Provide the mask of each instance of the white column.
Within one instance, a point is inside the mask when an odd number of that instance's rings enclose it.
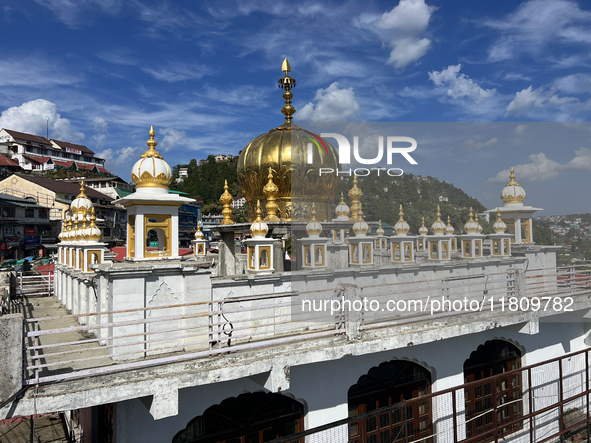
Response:
[[[522,243],[521,232],[521,219],[516,217],[514,220],[515,234],[515,243],[518,244]]]

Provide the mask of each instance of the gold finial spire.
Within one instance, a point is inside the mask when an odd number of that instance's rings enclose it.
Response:
[[[253,238],[258,237],[258,238],[265,237],[268,232],[268,227],[262,219],[262,210],[260,206],[260,200],[257,200],[257,205],[255,213],[256,213],[256,217],[255,221],[251,224],[250,229],[251,234]]]
[[[441,221],[441,220],[440,216],[441,217],[440,207],[441,206],[437,205],[437,214],[436,212],[437,220],[435,221]]]
[[[282,64],[282,71],[286,73],[290,72],[291,70],[291,68],[289,62],[287,58],[285,58]]]
[[[449,215],[447,219],[446,234],[449,235],[453,235],[454,231],[454,229],[452,225],[451,224],[450,216]]]
[[[285,119],[287,123],[291,123],[292,115],[296,112],[295,108],[291,104],[291,99],[293,98],[293,94],[290,90],[296,86],[296,81],[291,77],[287,74],[292,70],[286,57],[282,65],[282,71],[286,74],[278,82],[280,88],[284,90],[283,97],[285,100],[285,104],[282,109],[282,113],[285,115]]]
[[[318,236],[321,234],[322,230],[322,225],[318,222],[316,218],[317,212],[315,209],[315,204],[313,201],[312,205],[311,218],[309,222],[306,227],[306,231],[309,237],[310,236]]]
[[[78,197],[86,197],[85,192],[85,180],[81,180],[80,185],[80,193]]]
[[[157,143],[154,137],[155,137],[155,132],[152,124],[149,133],[149,139],[147,142],[148,147],[149,147],[147,151],[146,151],[140,156],[141,158],[154,157],[158,158],[163,159],[159,152],[155,150]]]
[[[397,223],[395,224],[394,229],[397,235],[405,235],[409,232],[410,228],[410,227],[406,221],[404,220],[404,216],[402,204],[400,204],[399,209],[399,219]]]
[[[516,182],[515,178],[516,178],[514,170],[514,167],[511,167],[510,170],[510,180],[507,184],[507,186],[512,185],[520,185]]]
[[[222,202],[223,206],[222,214],[224,218],[223,219],[220,225],[226,225],[235,223],[231,220],[232,213],[231,204],[233,200],[232,195],[228,191],[228,187],[227,180],[226,178],[224,188],[224,192],[221,196],[219,200]]]
[[[95,210],[94,205],[91,209],[90,223],[89,232],[87,236],[87,240],[98,241],[100,241],[102,237],[102,234],[99,228],[97,227],[96,222]]]
[[[420,235],[426,235],[428,234],[428,230],[425,225],[425,218],[423,215],[422,219],[422,223],[421,226],[418,231]]]
[[[379,225],[377,230],[376,231],[376,235],[380,236],[384,236],[385,232],[383,228],[382,227],[382,222],[383,221],[379,220]]]
[[[440,205],[437,205],[436,220],[432,225],[431,228],[433,232],[437,235],[441,235],[445,233],[446,229],[446,225],[441,219]]]
[[[276,215],[278,207],[276,201],[279,189],[273,180],[273,174],[272,169],[273,168],[269,167],[268,179],[268,183],[263,187],[263,192],[267,199],[267,203],[265,207],[268,215],[264,218],[264,221],[280,221],[280,218]]]
[[[353,182],[353,186],[348,193],[348,195],[351,200],[351,205],[350,210],[351,216],[348,221],[359,221],[359,216],[361,209],[361,205],[360,200],[363,194],[361,190],[357,187],[358,181],[357,176],[354,176]]]
[[[194,236],[195,239],[200,240],[204,238],[204,235],[202,231],[201,230],[201,223],[199,220],[198,224],[197,229]]]

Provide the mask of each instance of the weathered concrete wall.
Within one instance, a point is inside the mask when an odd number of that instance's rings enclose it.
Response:
[[[23,334],[23,314],[11,314],[0,317],[0,403],[6,400],[20,390],[22,385]]]

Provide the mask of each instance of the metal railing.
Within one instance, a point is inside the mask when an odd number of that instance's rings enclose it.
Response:
[[[445,317],[487,313],[498,317],[501,312],[508,314],[537,311],[541,315],[566,312],[573,308],[580,296],[583,301],[591,292],[591,266],[570,266],[565,268],[535,269],[524,272],[510,267],[509,271],[489,274],[373,285],[352,288],[344,286],[328,289],[277,293],[243,297],[231,297],[209,301],[151,306],[133,309],[47,316],[25,319],[26,384],[47,383],[62,380],[212,356],[226,353],[321,339],[346,341],[387,328]],[[330,308],[332,301],[349,301],[352,305],[363,299],[384,307],[390,302],[412,304],[415,309],[369,312],[348,311],[344,306],[332,312],[313,313],[302,309],[302,299],[326,300]],[[86,311],[99,304],[91,288],[81,310]],[[437,303],[450,309],[432,311]],[[49,292],[53,287],[50,278],[46,283]]]
[[[584,442],[591,438],[591,415],[590,406],[591,384],[589,363],[591,348],[549,360],[422,396],[363,414],[344,419],[286,437],[275,439],[269,443],[302,443],[309,440],[318,443],[407,443],[446,442],[459,443],[513,441],[536,443],[555,441]],[[470,414],[465,396],[465,392],[473,392],[474,388],[490,386],[493,391],[503,384],[513,383],[519,379],[521,389],[511,398],[498,397],[488,408],[484,408],[476,414]],[[428,421],[423,428],[409,426],[412,420],[412,412],[422,406],[429,410]],[[469,431],[472,422],[490,420],[490,426],[483,432]],[[503,412],[510,407],[516,412],[510,416]]]
[[[16,295],[21,298],[29,296],[51,296],[54,292],[54,273],[52,272],[45,274],[40,274],[34,271],[27,272],[17,272],[17,290]]]

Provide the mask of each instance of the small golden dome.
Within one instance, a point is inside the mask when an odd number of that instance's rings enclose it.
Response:
[[[204,238],[204,234],[201,230],[201,222],[198,222],[198,226],[196,231],[194,237],[196,240],[201,240]]]
[[[405,221],[403,217],[404,215],[402,205],[400,205],[399,212],[399,219],[397,223],[395,224],[394,229],[397,235],[405,235],[409,232],[410,228],[409,224]]]
[[[370,229],[369,226],[365,221],[363,217],[363,213],[361,207],[361,203],[359,203],[359,208],[357,221],[354,224],[352,228],[356,236],[365,236]]]
[[[169,166],[163,159],[159,152],[154,149],[157,144],[154,138],[155,134],[153,126],[151,126],[147,143],[149,148],[141,155],[141,159],[136,162],[132,168],[131,176],[138,189],[145,187],[161,188],[167,190],[173,178],[171,170]]]
[[[441,219],[440,207],[439,205],[437,206],[436,221],[432,224],[431,228],[433,232],[437,235],[444,234],[446,230],[446,225]]]
[[[243,195],[249,203],[259,200],[266,201],[263,188],[267,182],[269,167],[272,170],[278,190],[277,198],[278,216],[281,220],[290,221],[292,217],[292,205],[296,204],[301,208],[316,201],[320,219],[328,219],[328,205],[334,198],[337,188],[336,174],[319,175],[319,168],[329,168],[336,170],[338,166],[336,151],[327,141],[312,133],[301,128],[291,121],[296,109],[290,104],[293,94],[291,90],[296,84],[295,80],[288,75],[291,69],[286,58],[282,67],[285,74],[279,81],[279,87],[284,90],[285,105],[282,110],[286,121],[280,126],[255,138],[245,146],[240,155],[237,168],[238,179]],[[255,216],[254,203],[249,204],[249,220],[254,220]],[[309,152],[308,145],[314,147]],[[310,153],[312,162],[308,163]]]
[[[340,218],[344,220],[348,220],[350,212],[350,208],[347,205],[344,199],[343,193],[341,193],[341,200],[340,202],[335,209],[335,213],[337,217],[337,219]]]
[[[497,208],[497,218],[494,224],[493,225],[493,231],[498,234],[502,234],[506,231],[507,227],[507,226],[503,220],[502,221],[500,209],[501,208]]]
[[[360,210],[361,205],[360,200],[363,194],[363,193],[358,186],[358,180],[356,175],[354,175],[353,180],[353,187],[349,190],[348,195],[351,201],[351,210],[350,208],[351,215],[348,221],[357,221]]]
[[[309,223],[308,223],[306,227],[306,231],[309,237],[319,237],[322,231],[322,225],[316,219],[316,217],[317,213],[315,209],[315,205],[313,202],[312,206],[311,219]]]
[[[87,235],[87,239],[93,241],[100,241],[102,238],[102,233],[100,229],[96,226],[96,222],[95,211],[94,206],[91,210],[91,214],[90,221],[91,221],[90,226],[87,231],[89,231]]]
[[[384,236],[385,234],[385,232],[382,226],[382,223],[380,219],[379,222],[379,226],[376,231],[376,235],[379,236]]]
[[[263,221],[262,217],[262,211],[260,207],[260,200],[257,200],[256,213],[256,217],[255,221],[251,224],[250,228],[251,236],[254,238],[264,238],[268,232],[268,228],[267,224]]]
[[[422,219],[422,224],[418,231],[419,233],[419,235],[426,235],[428,234],[428,230],[425,225],[425,220],[423,216]]]
[[[453,235],[454,231],[454,229],[452,225],[451,224],[450,218],[448,215],[448,219],[446,229],[446,234],[449,235]]]
[[[470,218],[469,219],[464,226],[464,230],[469,234],[474,234],[479,232],[478,228],[479,224],[474,220],[473,211],[473,210],[474,209],[470,208],[469,216]]]
[[[510,180],[507,184],[503,189],[501,193],[501,197],[502,201],[506,204],[513,204],[515,203],[522,204],[526,197],[526,192],[519,184],[515,179],[514,167],[511,167],[510,172]]]
[[[235,223],[231,220],[232,213],[231,204],[233,201],[233,196],[229,193],[228,188],[227,180],[226,178],[224,188],[224,193],[220,196],[219,200],[223,205],[222,216],[223,214],[223,220],[221,221],[221,225],[227,225]]]
[[[67,229],[68,225],[69,215],[67,215],[62,224],[62,228],[58,236],[58,239],[63,242],[64,241],[66,241],[66,237]]]
[[[479,234],[482,233],[483,229],[479,222],[479,216],[477,212],[475,215],[475,221],[478,227],[477,229]]]

